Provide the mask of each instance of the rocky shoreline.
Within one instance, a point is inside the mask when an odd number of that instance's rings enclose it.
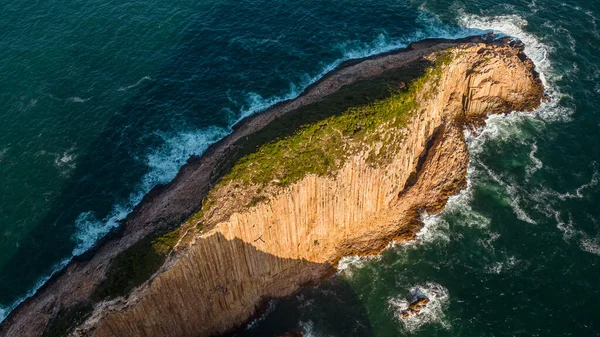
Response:
[[[348,61],[307,89],[296,99],[279,103],[266,111],[244,119],[233,128],[233,133],[210,147],[203,156],[190,159],[171,183],[153,189],[127,218],[119,232],[111,235],[83,258],[76,259],[31,297],[14,310],[0,326],[0,336],[42,336],[50,322],[76,305],[87,302],[105,278],[114,258],[144,238],[176,228],[202,209],[203,201],[213,188],[235,163],[230,158],[239,158],[240,143],[281,116],[319,101],[352,83],[378,77],[382,74],[408,65],[436,52],[459,46],[497,49],[498,55],[479,56],[474,52],[468,69],[485,68],[485,58],[502,57],[512,58],[508,68],[489,76],[506,87],[479,94],[472,84],[467,83],[468,98],[452,96],[454,88],[449,87],[449,94],[439,99],[454,102],[457,106],[439,107],[432,102],[428,108],[438,111],[435,116],[422,116],[438,122],[416,123],[413,132],[419,135],[410,147],[414,153],[396,166],[398,180],[378,205],[363,215],[363,208],[356,212],[358,219],[343,220],[350,230],[343,239],[329,241],[318,233],[310,233],[300,239],[320,248],[306,249],[310,254],[275,249],[266,243],[267,236],[260,236],[262,243],[242,229],[268,218],[285,220],[289,210],[280,214],[264,205],[280,203],[283,210],[290,201],[276,193],[289,193],[293,199],[325,186],[335,190],[341,188],[325,178],[313,177],[286,190],[280,189],[251,206],[239,203],[229,211],[220,210],[203,216],[204,228],[183,244],[178,240],[178,252],[167,257],[166,262],[151,280],[123,298],[97,302],[91,316],[87,312],[84,326],[71,332],[83,336],[160,336],[166,333],[179,336],[193,336],[223,333],[241,324],[254,314],[261,299],[289,295],[305,284],[317,282],[331,273],[338,259],[351,253],[366,254],[379,252],[391,239],[410,239],[419,228],[417,206],[424,202],[416,196],[436,186],[431,184],[442,173],[448,176],[448,169],[455,169],[451,174],[453,187],[438,191],[424,208],[432,213],[441,210],[448,196],[462,189],[468,156],[458,125],[447,123],[446,119],[455,118],[456,111],[466,111],[462,124],[478,122],[488,113],[500,113],[515,110],[531,110],[539,104],[543,90],[530,62],[517,45],[506,40],[491,42],[481,36],[458,40],[428,40],[413,44],[406,49],[364,59]],[[235,275],[217,276],[213,279],[202,279],[201,289],[190,289],[186,296],[210,288],[204,304],[182,303],[160,295],[188,287],[192,276],[204,267],[207,274],[218,270],[211,266],[198,265],[197,261],[214,258],[223,263],[226,255],[232,258],[228,265],[236,271]],[[392,179],[378,172],[372,173],[359,164],[353,167],[345,165],[346,175],[352,179],[376,178],[383,190]],[[365,224],[363,217],[377,215],[376,234],[361,232],[362,240],[349,239],[357,229],[351,226]],[[389,214],[388,205],[397,205],[399,201],[390,196],[399,194],[403,201],[415,199],[414,203],[400,213],[395,206],[391,209],[404,217]],[[243,275],[251,275],[262,268],[266,271],[257,279],[244,285]],[[454,163],[443,170],[435,168],[438,162],[448,164],[448,158],[453,158]],[[238,279],[238,284],[225,285],[219,277]],[[237,264],[235,256],[250,261],[243,266]],[[408,185],[412,171],[420,178]],[[214,252],[221,246],[230,247],[216,256]],[[527,78],[505,78],[502,72]],[[221,201],[225,204],[233,202],[223,194]],[[310,205],[316,197],[310,196],[303,205]],[[460,87],[456,82],[439,85]],[[258,209],[246,215],[245,208]],[[284,224],[281,235],[289,235]],[[260,289],[266,285],[273,287],[268,291]],[[322,217],[323,208],[314,211]],[[194,316],[200,308],[207,311]],[[253,296],[246,298],[246,292],[253,292]],[[218,226],[231,229],[223,232]],[[197,322],[185,324],[190,318]],[[422,179],[429,174],[431,179]],[[465,88],[455,90],[462,93]]]

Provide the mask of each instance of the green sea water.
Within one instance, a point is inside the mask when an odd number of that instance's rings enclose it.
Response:
[[[0,103],[0,320],[76,255],[82,254],[125,217],[153,185],[168,182],[191,155],[201,154],[208,145],[229,133],[232,124],[277,102],[295,96],[342,61],[403,47],[408,43],[429,37],[459,37],[491,31],[521,39],[543,78],[553,100],[534,113],[491,117],[486,128],[465,133],[471,154],[468,188],[451,199],[443,215],[423,217],[426,225],[414,243],[392,246],[377,258],[343,260],[340,273],[320,287],[306,289],[290,299],[271,302],[268,312],[238,335],[243,336],[274,336],[295,329],[314,336],[600,336],[600,242],[598,170],[600,155],[600,32],[597,27],[600,3],[578,0],[559,2],[544,0],[522,1],[254,1],[62,1],[26,2],[10,0],[0,3],[0,73],[2,77]],[[402,319],[399,314],[412,297],[425,294],[433,300],[425,313],[417,318]]]

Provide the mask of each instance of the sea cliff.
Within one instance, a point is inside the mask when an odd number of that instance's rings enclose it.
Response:
[[[490,41],[478,37],[460,40],[431,40],[411,45],[408,49],[346,63],[307,90],[303,95],[241,122],[230,136],[211,147],[203,157],[191,160],[172,183],[153,191],[126,221],[123,232],[113,235],[86,260],[76,261],[35,296],[21,305],[0,327],[0,336],[70,335],[75,336],[206,336],[227,333],[250,319],[267,299],[289,296],[305,285],[315,284],[332,274],[343,256],[376,254],[392,241],[410,240],[421,227],[421,214],[441,212],[449,196],[464,188],[469,157],[462,130],[483,125],[487,114],[534,110],[543,98],[543,86],[519,43],[505,39]]]

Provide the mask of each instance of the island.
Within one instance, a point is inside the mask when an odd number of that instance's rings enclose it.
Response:
[[[431,39],[411,44],[407,48],[344,63],[305,90],[297,99],[285,101],[237,123],[232,133],[209,148],[201,157],[191,158],[171,183],[154,188],[125,220],[118,231],[110,234],[89,253],[77,258],[10,314],[0,327],[0,336],[189,337],[222,335],[238,329],[262,311],[267,300],[292,295],[306,285],[316,285],[336,272],[337,262],[344,256],[378,254],[391,242],[411,241],[422,227],[422,215],[441,213],[448,198],[465,187],[469,156],[463,130],[482,128],[488,115],[535,110],[545,98],[543,86],[531,60],[525,55],[522,43],[513,39],[478,36],[457,40]],[[423,300],[405,314],[410,315],[427,302]]]

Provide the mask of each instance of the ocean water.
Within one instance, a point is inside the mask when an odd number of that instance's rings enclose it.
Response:
[[[348,258],[343,261],[339,274],[319,287],[306,289],[288,300],[271,301],[268,312],[237,335],[244,336],[275,336],[286,331],[303,331],[306,336],[600,336],[600,147],[600,29],[600,4],[584,0],[440,1],[306,1],[128,1],[26,2],[10,0],[0,3],[0,72],[3,80],[0,101],[0,320],[74,256],[82,254],[125,217],[153,185],[169,182],[190,156],[201,154],[209,145],[230,132],[230,126],[241,118],[296,95],[342,61],[388,51],[427,37],[460,37],[491,31],[521,39],[554,99],[534,113],[489,117],[487,128],[465,134],[472,155],[468,188],[451,199],[443,215],[423,217],[426,225],[414,243],[393,245],[377,258]],[[399,315],[414,294],[426,294],[432,301],[422,316],[404,319]]]

